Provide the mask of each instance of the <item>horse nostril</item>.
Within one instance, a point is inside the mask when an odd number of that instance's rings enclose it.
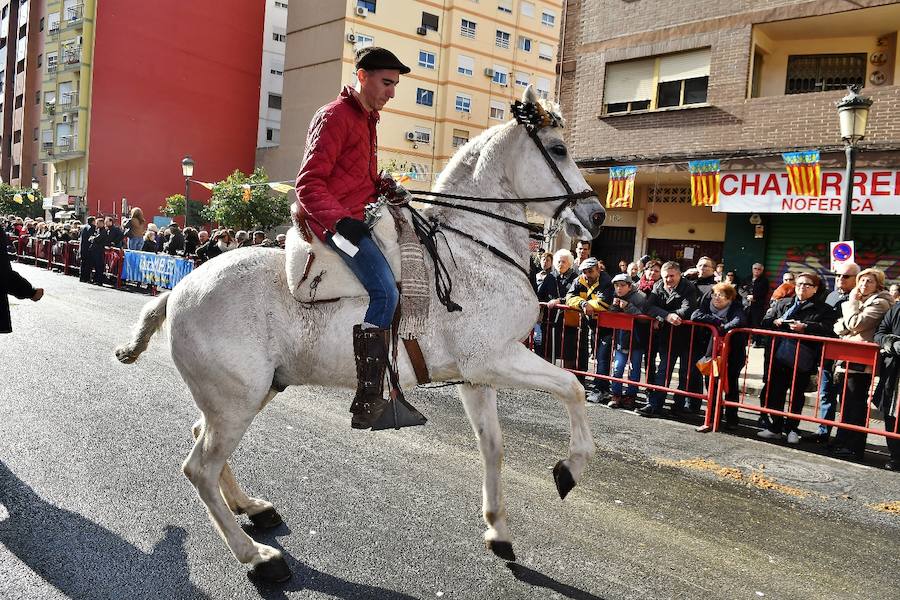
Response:
[[[606,215],[605,211],[596,211],[591,216],[591,222],[598,226],[602,225],[605,219],[605,215]]]

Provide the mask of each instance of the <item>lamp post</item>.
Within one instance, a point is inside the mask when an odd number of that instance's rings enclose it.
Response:
[[[185,179],[185,212],[184,227],[187,228],[188,224],[189,203],[190,199],[189,200],[190,179],[193,175],[194,167],[194,162],[189,155],[186,155],[181,162],[183,175]]]
[[[850,235],[850,225],[854,171],[858,142],[865,137],[868,114],[873,101],[869,98],[858,95],[859,86],[848,87],[848,94],[837,103],[841,135],[845,145],[846,162],[845,185],[843,192],[841,221],[840,226],[839,241],[847,241]]]
[[[39,189],[40,185],[39,180],[35,177],[33,177],[31,181],[31,188],[33,191],[37,191]]]

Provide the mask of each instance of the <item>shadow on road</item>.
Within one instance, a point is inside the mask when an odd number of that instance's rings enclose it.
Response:
[[[290,580],[282,584],[266,584],[250,579],[262,598],[266,600],[286,600],[288,592],[310,591],[317,592],[339,599],[367,599],[371,598],[381,600],[419,600],[415,597],[397,591],[353,582],[327,574],[298,561],[284,551],[283,547],[277,542],[276,535],[284,535],[284,525],[271,530],[262,530],[248,527],[244,529],[258,542],[266,544],[281,550],[293,575]]]
[[[204,599],[209,598],[191,583],[184,544],[187,534],[183,528],[170,526],[149,554],[144,552],[109,530],[71,511],[52,505],[39,496],[0,460],[0,502],[8,512],[8,518],[0,522],[0,543],[33,571],[68,597],[77,600],[89,600],[131,598],[169,598]]]
[[[602,598],[577,588],[560,582],[534,570],[517,563],[508,562],[507,566],[517,579],[532,586],[542,587],[560,594],[567,598],[571,598],[575,600],[603,600]]]

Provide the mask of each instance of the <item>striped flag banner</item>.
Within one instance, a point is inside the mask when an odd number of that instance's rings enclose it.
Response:
[[[720,160],[698,160],[689,162],[689,168],[691,176],[692,206],[714,206],[718,204]]]
[[[815,150],[783,153],[786,168],[794,195],[800,196],[821,197],[821,189],[820,150]]]
[[[609,180],[606,203],[606,208],[631,208],[633,204],[634,190],[634,181],[637,167],[633,166],[626,166],[622,167],[610,167],[609,174]]]

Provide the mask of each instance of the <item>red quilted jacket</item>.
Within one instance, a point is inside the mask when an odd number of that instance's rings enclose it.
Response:
[[[367,112],[355,97],[348,86],[343,89],[337,99],[318,110],[309,126],[304,157],[296,182],[299,213],[305,216],[312,232],[324,241],[326,232],[334,233],[336,222],[345,217],[363,220],[365,205],[376,200],[376,183],[379,177],[377,167],[377,143],[376,126],[380,116],[377,111]]]

